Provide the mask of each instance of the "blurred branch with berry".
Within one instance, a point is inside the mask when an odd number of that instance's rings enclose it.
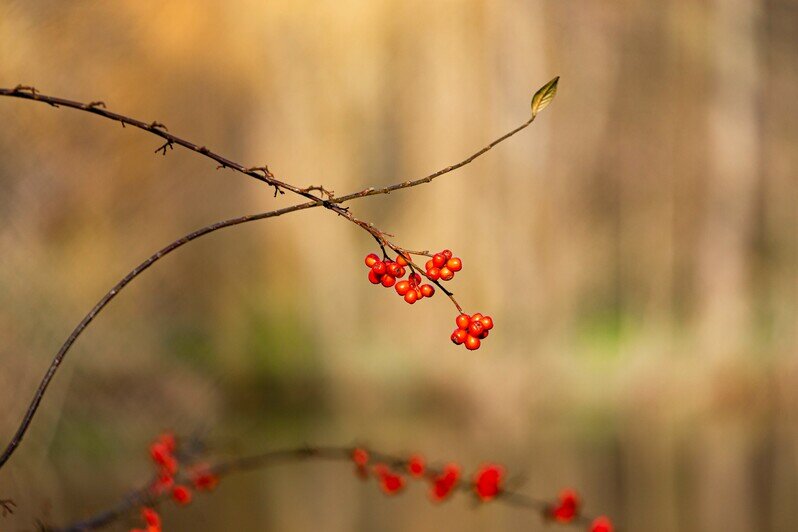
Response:
[[[73,344],[94,319],[121,290],[157,261],[178,248],[200,237],[215,231],[253,221],[275,217],[301,210],[322,206],[367,231],[377,242],[383,253],[383,260],[374,260],[371,255],[365,260],[371,269],[369,279],[389,287],[395,284],[397,292],[411,305],[421,298],[434,296],[435,290],[430,284],[420,284],[422,275],[447,295],[458,311],[457,328],[450,338],[455,344],[464,344],[469,350],[477,349],[493,325],[492,320],[479,314],[471,315],[468,327],[461,327],[465,314],[451,291],[446,289],[440,282],[450,280],[462,266],[462,262],[447,250],[431,256],[423,271],[412,259],[412,255],[430,256],[427,252],[408,251],[389,240],[388,235],[371,224],[354,217],[342,204],[355,199],[383,194],[428,183],[440,176],[465,166],[503,141],[529,126],[555,96],[559,77],[556,77],[538,90],[532,97],[530,118],[520,125],[458,163],[446,167],[420,179],[405,181],[380,189],[368,188],[339,197],[322,186],[299,187],[277,179],[267,166],[247,167],[222,156],[205,147],[170,133],[164,123],[142,121],[107,110],[104,102],[96,101],[85,103],[42,94],[32,86],[19,85],[11,89],[0,88],[0,95],[45,103],[55,108],[66,107],[86,112],[138,128],[163,139],[165,143],[155,151],[164,154],[178,145],[218,162],[217,169],[232,169],[273,186],[276,194],[287,190],[312,201],[272,211],[243,216],[215,223],[192,232],[167,245],[132,270],[101,298],[95,306],[85,315],[59,349],[38,386],[17,430],[0,456],[1,469],[20,444],[36,413],[50,383]],[[388,258],[387,248],[398,254],[395,261]],[[411,271],[407,281],[395,282],[406,274],[405,267]]]
[[[545,523],[569,525],[591,532],[614,532],[613,523],[605,516],[591,517],[583,513],[581,499],[575,491],[566,488],[550,499],[538,499],[511,489],[514,480],[508,477],[504,467],[494,463],[484,463],[469,476],[465,476],[457,463],[428,464],[422,455],[399,456],[356,446],[309,446],[273,451],[210,463],[205,460],[203,446],[192,442],[180,447],[173,433],[164,433],[151,443],[149,453],[155,470],[151,481],[126,496],[113,507],[82,520],[62,527],[44,527],[49,532],[74,532],[100,529],[118,521],[132,518],[138,510],[141,528],[132,528],[130,532],[158,532],[162,530],[161,513],[168,502],[185,507],[193,501],[196,492],[210,492],[217,488],[222,478],[235,473],[256,470],[276,465],[315,460],[346,462],[352,463],[355,476],[364,481],[374,480],[386,496],[396,495],[407,490],[411,481],[425,485],[431,503],[441,503],[458,493],[470,495],[478,503],[497,502],[538,514]]]

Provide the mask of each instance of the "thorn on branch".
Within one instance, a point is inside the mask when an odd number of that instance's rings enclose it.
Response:
[[[106,104],[102,101],[92,101],[84,106],[85,109],[92,109],[100,107],[105,108],[106,108]]]
[[[13,90],[14,93],[23,92],[28,92],[34,96],[36,96],[39,91],[35,88],[36,87],[19,84]]]
[[[0,510],[2,513],[2,517],[5,517],[10,514],[14,514],[14,509],[16,505],[13,500],[9,499],[0,499]]]
[[[168,131],[168,128],[162,123],[155,121],[154,121],[149,125],[149,129],[154,129],[159,128]]]
[[[169,140],[166,142],[160,147],[153,152],[156,153],[161,152],[163,156],[165,156],[167,149],[173,150],[173,141]]]
[[[325,189],[322,184],[318,186],[312,185],[300,190],[305,193],[309,193],[313,191],[319,191],[322,197],[326,196],[328,200],[334,199],[334,191]]]
[[[198,151],[203,154],[208,154],[210,150],[204,146],[202,146],[198,148]]]
[[[274,175],[270,171],[267,165],[257,167],[250,167],[244,169],[246,173],[254,173],[259,171],[263,173],[265,177],[270,178],[274,178]]]

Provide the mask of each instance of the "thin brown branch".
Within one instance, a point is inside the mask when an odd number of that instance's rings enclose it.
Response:
[[[207,472],[222,478],[233,474],[257,470],[276,465],[296,463],[312,460],[351,462],[354,448],[339,446],[306,446],[297,448],[278,450],[221,461],[202,468]],[[46,532],[81,532],[101,529],[124,517],[141,506],[153,506],[168,499],[168,494],[155,495],[152,491],[150,482],[140,488],[127,494],[115,505],[90,517],[62,527],[45,527]],[[503,489],[493,501],[535,513],[546,522],[551,522],[550,512],[553,506],[552,501],[537,498],[509,489]],[[400,474],[406,470],[409,458],[359,447],[367,452],[373,463],[383,463]],[[460,479],[453,488],[462,493],[470,493],[473,489],[470,479]],[[589,525],[593,518],[580,514],[567,524],[579,526]],[[423,479],[432,480],[442,472],[439,468],[426,468]]]

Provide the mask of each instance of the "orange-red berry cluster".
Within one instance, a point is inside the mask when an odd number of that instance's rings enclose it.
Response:
[[[491,317],[477,313],[470,316],[461,313],[456,319],[457,329],[451,334],[451,341],[457,345],[464,344],[467,349],[471,350],[475,350],[479,348],[481,344],[481,340],[487,337],[494,324]]]
[[[388,495],[393,495],[403,490],[407,483],[402,473],[407,473],[411,478],[426,480],[430,485],[430,498],[436,502],[440,502],[448,498],[451,493],[461,484],[461,471],[459,466],[454,463],[447,464],[439,471],[429,470],[424,459],[421,455],[413,455],[405,461],[388,464],[384,462],[377,462],[369,468],[370,456],[366,449],[357,448],[352,451],[352,459],[356,466],[356,471],[361,478],[368,478],[370,474],[377,478],[383,492]],[[504,479],[504,469],[494,464],[486,464],[475,473],[471,486],[478,498],[483,501],[488,501],[500,494],[502,490],[501,486]]]
[[[369,268],[368,279],[373,284],[381,284],[385,287],[395,286],[396,291],[407,303],[412,304],[425,297],[432,297],[436,291],[431,284],[422,284],[422,277],[417,273],[411,273],[407,280],[401,280],[407,272],[408,261],[400,254],[395,261],[387,260],[380,260],[378,256],[372,253],[366,256],[365,263]]]
[[[150,491],[153,497],[159,497],[169,492],[173,501],[181,505],[188,505],[192,499],[191,487],[185,484],[177,482],[180,466],[177,454],[177,442],[174,435],[168,432],[160,435],[149,447],[150,456],[157,469],[157,475],[150,487]],[[212,491],[218,483],[219,477],[206,465],[193,465],[189,470],[187,475],[181,476],[190,482],[193,488],[200,491]],[[161,532],[160,518],[153,508],[144,507],[142,513],[147,529],[134,529],[130,532]]]
[[[432,258],[426,262],[425,267],[427,276],[432,280],[450,281],[456,273],[462,269],[462,262],[460,258],[454,257],[451,251],[447,249],[435,254]]]

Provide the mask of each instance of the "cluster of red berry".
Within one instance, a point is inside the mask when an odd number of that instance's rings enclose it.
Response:
[[[367,479],[371,475],[377,478],[383,492],[388,495],[393,495],[403,490],[406,484],[405,478],[401,473],[406,472],[409,476],[418,479],[426,479],[430,484],[430,498],[437,503],[444,500],[460,485],[461,473],[460,467],[454,463],[447,464],[439,471],[428,469],[424,458],[419,455],[413,455],[400,463],[394,462],[390,465],[384,462],[378,462],[369,468],[370,456],[366,449],[358,448],[352,451],[352,459],[356,466],[356,472],[362,478]],[[501,493],[501,485],[504,479],[504,468],[494,464],[486,464],[475,473],[471,485],[477,497],[483,501],[488,501]]]
[[[462,270],[462,262],[460,258],[454,257],[450,250],[446,249],[438,253],[434,254],[432,258],[426,262],[425,267],[427,276],[432,280],[437,281],[437,280],[448,281],[453,279],[455,272]]]
[[[451,341],[457,345],[464,344],[467,349],[471,350],[475,350],[479,348],[481,344],[481,340],[487,337],[494,324],[491,317],[477,313],[470,316],[461,313],[456,319],[457,329],[451,334]]]
[[[153,498],[158,498],[168,493],[177,504],[186,505],[192,501],[192,490],[186,483],[178,483],[177,479],[181,478],[185,481],[190,482],[194,489],[201,491],[212,491],[218,483],[219,478],[207,465],[201,464],[192,466],[186,474],[180,475],[180,465],[177,455],[177,442],[175,436],[171,433],[162,433],[149,447],[150,456],[157,469],[157,475],[150,487],[150,491]],[[160,515],[153,509],[145,506],[142,510],[142,516],[146,524],[146,529],[132,529],[131,532],[161,532]]]
[[[405,473],[416,479],[426,479],[431,485],[430,496],[433,501],[440,502],[446,499],[456,488],[466,486],[461,480],[461,468],[455,463],[448,464],[438,471],[427,468],[424,458],[419,455],[413,455],[406,460],[391,459],[377,462],[369,468],[371,457],[367,449],[357,448],[352,451],[352,459],[356,466],[356,473],[364,479],[374,476],[378,481],[383,492],[388,495],[393,495],[402,491],[406,486]],[[482,465],[474,474],[468,486],[480,501],[486,502],[501,496],[503,492],[503,482],[506,476],[505,469],[498,464],[488,463]],[[580,501],[574,490],[566,489],[561,492],[558,499],[555,503],[547,505],[544,511],[544,517],[555,522],[566,524],[576,521],[580,516]],[[614,528],[610,520],[605,515],[592,520],[589,532],[613,532]]]
[[[400,280],[406,273],[407,260],[399,254],[396,261],[387,260],[380,260],[378,256],[372,253],[365,257],[365,263],[369,268],[368,279],[373,284],[381,284],[385,287],[395,286],[396,291],[407,303],[412,304],[425,297],[432,297],[436,291],[431,284],[422,284],[422,277],[417,273],[411,273],[407,280]]]

